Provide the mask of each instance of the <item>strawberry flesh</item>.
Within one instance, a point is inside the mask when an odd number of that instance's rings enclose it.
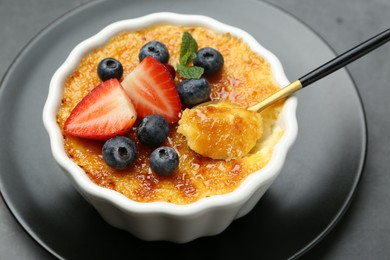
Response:
[[[136,121],[137,115],[131,100],[130,100],[120,83],[117,79],[111,79],[104,82],[95,88],[77,104],[64,124],[64,130],[66,134],[79,137],[100,140],[106,140],[112,137],[123,134],[129,131]]]
[[[178,122],[181,111],[181,102],[173,79],[167,68],[157,60],[149,56],[147,56],[134,70],[125,77],[121,84],[132,101],[137,112],[137,116],[141,119],[151,114],[161,114],[169,123]]]

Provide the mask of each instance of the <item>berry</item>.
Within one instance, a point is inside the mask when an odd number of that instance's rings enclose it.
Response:
[[[181,109],[181,105],[179,96],[174,81],[165,66],[154,58],[147,56],[142,62],[138,64],[136,68],[123,79],[122,85],[135,106],[138,118],[143,118],[152,114],[161,114],[169,123],[178,122]]]
[[[134,142],[130,138],[123,136],[116,136],[106,141],[103,146],[102,151],[103,158],[106,163],[111,167],[115,169],[122,170],[130,167],[135,160],[137,152],[136,146]]]
[[[170,175],[178,168],[179,164],[179,157],[176,151],[172,148],[165,146],[163,146],[156,149],[151,153],[150,160],[150,166],[153,171],[157,174],[163,176],[168,176]]]
[[[170,73],[173,79],[175,79],[176,75],[176,71],[174,67],[171,65],[167,63],[165,64],[163,64],[167,69]]]
[[[209,83],[207,79],[203,78],[199,78],[201,79],[193,79],[185,80],[179,83],[178,88],[178,92],[182,103],[187,106],[190,107],[204,102],[209,99],[209,97],[211,93],[211,88]]]
[[[157,114],[153,114],[143,118],[137,128],[137,136],[140,142],[150,147],[156,147],[162,144],[168,136],[170,128],[169,124],[166,119],[162,116]]]
[[[207,47],[201,49],[197,51],[195,59],[194,58],[193,63],[195,66],[199,66],[204,68],[204,75],[214,75],[218,73],[222,67],[224,63],[224,59],[221,53],[217,50],[213,48]]]
[[[151,41],[147,43],[142,47],[141,48],[139,54],[139,61],[141,62],[145,57],[150,56],[156,59],[162,63],[167,63],[169,59],[169,53],[167,48],[162,42],[156,41]]]
[[[98,65],[97,70],[98,75],[102,81],[105,81],[112,78],[116,78],[116,79],[120,80],[123,74],[123,68],[121,63],[117,60],[113,58],[106,58],[102,60],[101,60]]]
[[[137,118],[136,112],[134,106],[117,79],[110,79],[97,86],[78,103],[72,111],[69,117],[64,124],[64,129],[65,133],[73,136],[101,140],[106,140],[117,135],[123,134],[130,130]]]

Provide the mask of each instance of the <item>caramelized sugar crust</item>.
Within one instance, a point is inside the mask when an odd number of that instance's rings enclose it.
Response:
[[[133,200],[141,202],[164,201],[177,204],[189,204],[202,198],[230,192],[237,188],[248,175],[264,167],[270,159],[273,148],[284,132],[273,128],[283,103],[283,101],[272,106],[261,113],[263,121],[263,135],[249,155],[242,158],[227,161],[210,159],[197,154],[188,147],[186,140],[181,134],[177,133],[177,123],[171,125],[171,129],[168,137],[164,144],[177,150],[180,158],[180,164],[178,170],[168,177],[157,176],[149,167],[149,157],[153,149],[146,147],[138,142],[134,128],[127,135],[135,142],[139,152],[135,163],[127,170],[115,170],[106,165],[101,154],[103,142],[72,137],[63,133],[65,150],[70,158],[83,169],[92,181],[101,186],[118,191]],[[160,25],[138,31],[121,33],[111,39],[103,46],[94,50],[83,58],[77,68],[66,80],[62,102],[57,115],[57,121],[62,130],[65,121],[78,102],[92,89],[101,83],[96,71],[99,61],[107,57],[113,57],[122,63],[125,77],[139,63],[138,56],[139,49],[147,42],[153,40],[161,41],[167,46],[170,53],[169,63],[175,67],[179,59],[181,38],[184,31],[190,32],[197,42],[199,47],[212,47],[219,50],[224,57],[224,66],[219,74],[207,78],[212,88],[211,99],[225,100],[244,108],[248,107],[270,95],[279,88],[273,80],[269,64],[256,54],[241,40],[228,34],[220,34],[203,27],[188,27],[172,25]],[[176,84],[183,79],[176,77]]]
[[[189,109],[185,109],[179,122],[178,132],[186,137],[187,143],[191,149],[203,156],[215,159],[221,159],[225,160],[238,159],[248,154],[262,135],[262,119],[260,113],[248,110],[227,102],[220,102],[207,105],[202,105]]]

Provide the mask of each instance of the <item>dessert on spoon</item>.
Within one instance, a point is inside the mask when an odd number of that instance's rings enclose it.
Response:
[[[356,46],[331,60],[291,83],[257,104],[252,106],[247,109],[224,102],[226,101],[219,102],[215,100],[203,103],[190,109],[185,110],[179,122],[178,132],[186,136],[189,147],[196,152],[204,156],[214,159],[221,159],[228,160],[240,158],[248,154],[255,145],[257,140],[261,137],[262,129],[262,120],[261,116],[256,114],[283,98],[288,96],[322,78],[345,66],[390,40],[390,28]]]

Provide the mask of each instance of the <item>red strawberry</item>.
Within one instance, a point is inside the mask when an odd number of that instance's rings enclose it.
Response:
[[[163,64],[169,72],[170,73],[172,78],[175,79],[176,75],[176,71],[174,67],[171,65],[167,63],[165,64]]]
[[[130,130],[136,120],[137,115],[133,105],[120,83],[117,79],[111,79],[104,82],[95,88],[77,104],[64,124],[64,130],[67,134],[80,137],[101,140],[105,140],[115,136],[123,134]]]
[[[166,118],[169,123],[178,122],[181,109],[181,105],[179,96],[173,79],[170,73],[164,65],[155,59],[149,56],[147,56],[133,71],[126,76],[122,82],[123,87],[133,103],[137,112],[137,115],[141,118],[145,117],[151,114],[159,114]]]

